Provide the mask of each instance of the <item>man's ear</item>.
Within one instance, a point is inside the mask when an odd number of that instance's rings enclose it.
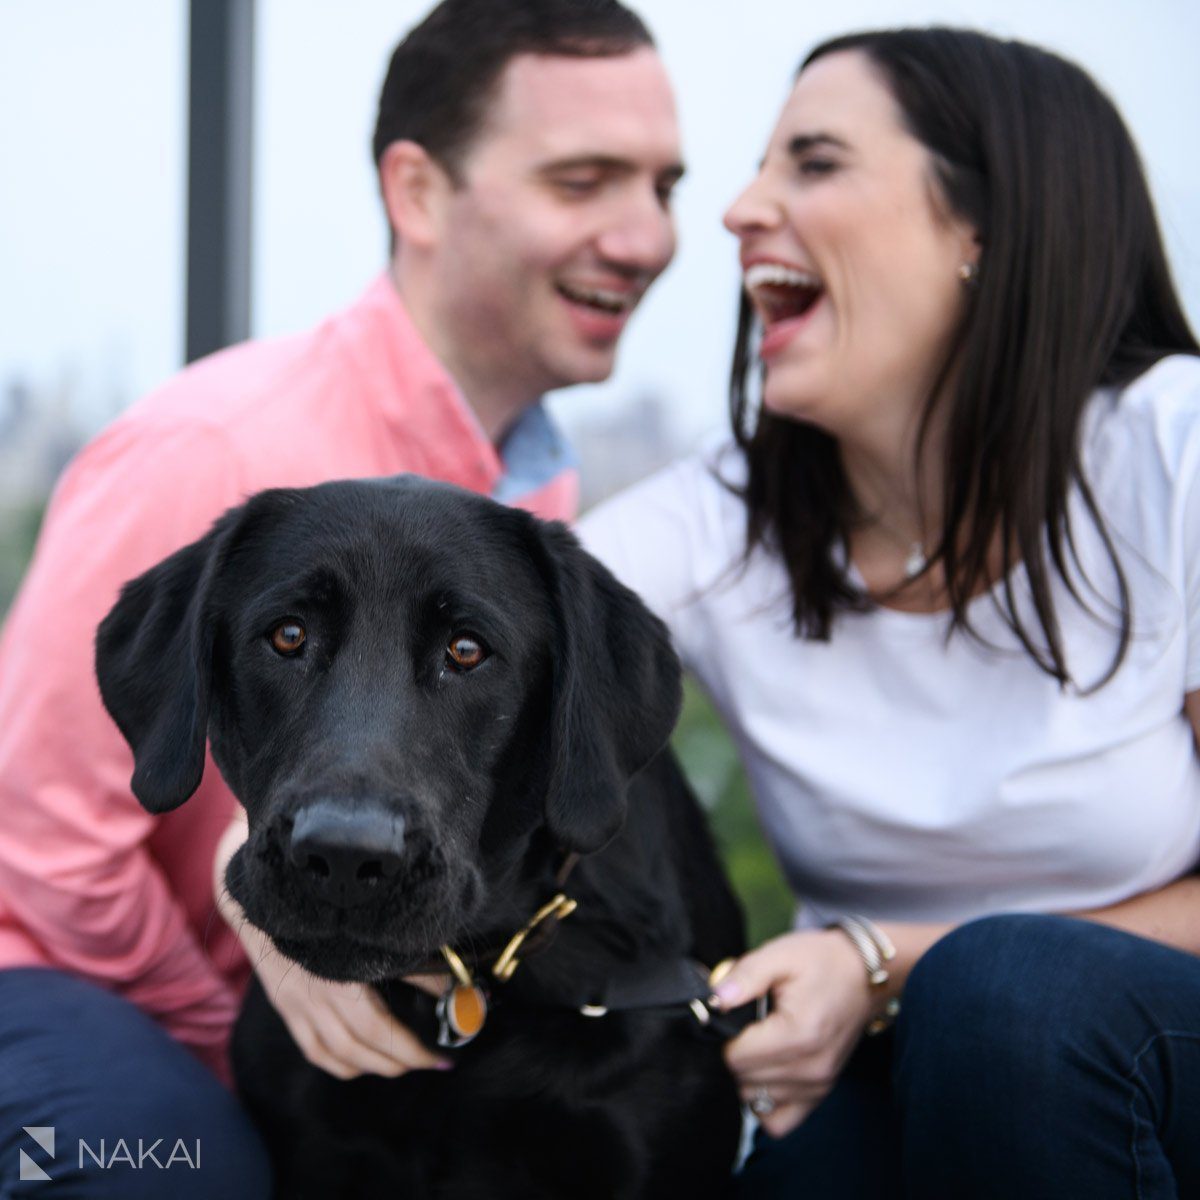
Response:
[[[103,703],[134,752],[133,793],[146,809],[157,814],[176,808],[195,792],[201,780],[205,760],[216,614],[211,603],[220,568],[245,509],[235,509],[224,515],[206,536],[178,551],[124,586],[117,602],[99,626],[96,638],[95,668]]]
[[[615,835],[624,820],[627,787],[633,776],[665,746],[681,707],[681,670],[665,627],[636,596],[584,550],[564,525],[552,523],[539,526],[559,632],[555,661],[551,717],[551,769],[546,802],[547,827],[560,846],[585,854],[599,849]]]
[[[453,190],[453,183],[446,171],[422,146],[412,140],[399,140],[387,145],[379,162],[380,185],[394,239],[399,243],[416,248],[428,248],[436,244],[440,234],[445,199]]]

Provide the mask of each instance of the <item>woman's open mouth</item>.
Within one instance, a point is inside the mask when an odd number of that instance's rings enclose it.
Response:
[[[761,261],[747,268],[744,275],[744,287],[763,325],[764,334],[760,352],[765,359],[782,346],[823,296],[823,286],[817,275],[782,263]]]

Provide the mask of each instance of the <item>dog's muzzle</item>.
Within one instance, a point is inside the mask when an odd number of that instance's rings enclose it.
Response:
[[[374,802],[351,806],[332,800],[317,800],[306,805],[295,814],[286,853],[295,881],[316,898],[340,908],[353,908],[377,900],[401,871],[405,848],[405,817]]]

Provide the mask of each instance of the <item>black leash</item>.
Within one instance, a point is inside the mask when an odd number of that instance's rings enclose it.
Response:
[[[697,1029],[722,1041],[733,1038],[758,1017],[754,1002],[732,1010],[718,1009],[711,1004],[714,972],[694,959],[680,958],[645,964],[619,967],[605,979],[598,1003],[581,1005],[577,1009],[582,1015],[598,1018],[613,1013],[645,1010],[676,1011],[681,1015],[690,1014],[696,1021]]]

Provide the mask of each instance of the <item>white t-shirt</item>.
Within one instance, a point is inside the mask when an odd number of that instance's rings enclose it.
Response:
[[[1072,498],[1072,528],[1087,584],[1078,584],[1094,615],[1085,612],[1056,577],[1054,591],[1069,670],[1082,687],[1065,689],[1035,665],[996,610],[998,588],[971,601],[970,615],[989,647],[957,632],[947,640],[947,616],[885,610],[838,616],[829,643],[799,639],[793,632],[787,579],[779,561],[758,550],[743,569],[746,512],[715,474],[740,482],[745,468],[733,447],[683,461],[597,508],[579,524],[582,541],[667,622],[682,658],[712,699],[740,748],[764,828],[810,924],[849,911],[903,921],[959,921],[997,911],[1066,911],[1104,905],[1170,882],[1200,862],[1200,769],[1182,699],[1200,684],[1200,359],[1176,355],[1159,363],[1121,393],[1098,392],[1086,410],[1082,446],[1084,468],[1119,554],[1133,598],[1133,640],[1117,676],[1093,694],[1080,694],[1106,672],[1116,646],[1113,575],[1101,542],[1078,496]],[[1009,577],[1023,614],[1029,613],[1025,572],[1019,565]]]

